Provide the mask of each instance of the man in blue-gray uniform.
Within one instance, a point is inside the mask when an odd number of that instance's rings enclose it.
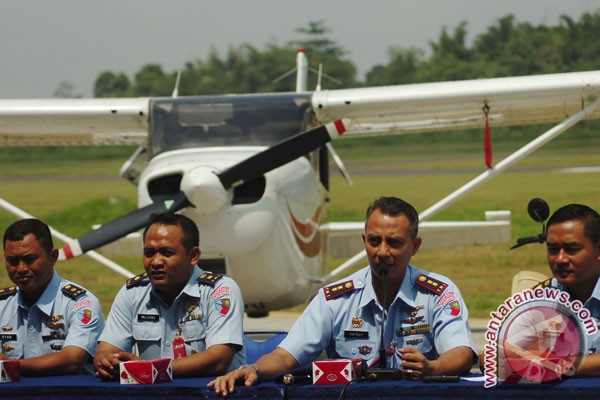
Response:
[[[171,358],[174,377],[199,376],[214,376],[238,367],[246,360],[243,348],[243,321],[244,305],[239,287],[231,278],[203,271],[196,265],[200,257],[198,229],[192,220],[182,215],[168,213],[152,216],[144,232],[143,264],[146,272],[128,280],[125,286],[117,294],[108,317],[106,328],[102,335],[94,360],[98,375],[105,379],[117,379],[120,362],[129,360]],[[139,356],[131,354],[136,344]]]
[[[600,215],[590,207],[580,204],[568,204],[555,211],[547,222],[547,258],[553,277],[541,283],[540,287],[549,286],[556,287],[569,293],[571,302],[578,300],[589,310],[592,317],[600,322]],[[600,351],[600,333],[596,333],[587,338],[588,350],[576,372],[576,376],[600,376]]]
[[[362,358],[371,366],[378,366],[381,343],[382,316],[385,315],[384,347],[385,365],[400,368],[407,379],[420,379],[425,376],[461,374],[468,372],[477,358],[468,322],[468,313],[457,287],[447,278],[412,266],[408,263],[420,246],[421,240],[418,236],[418,215],[413,206],[396,197],[383,197],[374,201],[367,210],[363,238],[370,265],[343,280],[321,290],[293,326],[286,338],[274,351],[262,357],[254,364],[232,372],[209,383],[221,396],[233,392],[235,383],[239,381],[249,386],[260,380],[270,379],[282,372],[305,365],[316,359],[324,349],[331,358]]]
[[[103,315],[98,299],[84,288],[60,277],[54,268],[59,253],[54,247],[49,227],[43,222],[37,219],[24,219],[11,224],[6,230],[3,237],[4,256],[8,275],[15,286],[0,289],[0,360],[16,359],[20,360],[20,374],[28,376],[56,375],[80,373],[93,373],[92,358],[96,349],[98,339],[104,327]]]

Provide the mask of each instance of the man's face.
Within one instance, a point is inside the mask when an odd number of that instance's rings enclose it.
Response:
[[[547,255],[548,263],[554,276],[562,284],[569,288],[581,286],[585,287],[594,286],[600,274],[600,244],[594,245],[589,237],[586,236],[583,222],[578,220],[553,224],[548,228],[547,237]]]
[[[152,284],[165,295],[172,298],[176,297],[186,284],[193,271],[194,266],[198,261],[200,254],[198,246],[187,251],[182,242],[183,236],[183,230],[178,225],[170,225],[154,224],[147,231],[144,242],[143,259],[145,270],[147,272]]]
[[[370,216],[367,222],[363,238],[368,258],[372,271],[375,276],[379,276],[378,271],[381,266],[386,266],[389,268],[388,275],[388,279],[400,283],[404,276],[408,264],[411,258],[417,251],[421,243],[421,239],[417,237],[413,239],[410,234],[410,224],[408,219],[404,214],[394,217],[383,214],[378,208]]]
[[[58,256],[56,248],[49,253],[41,246],[36,236],[32,234],[28,234],[20,241],[11,241],[9,240],[5,242],[4,254],[6,265],[8,275],[12,282],[20,288],[28,298],[36,300],[43,292],[51,280],[53,275],[53,268]]]

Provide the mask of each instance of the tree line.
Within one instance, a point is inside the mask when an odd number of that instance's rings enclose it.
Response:
[[[295,78],[284,79],[293,67],[297,48],[304,47],[312,69],[317,69],[320,63],[324,66],[323,88],[345,88],[426,82],[581,71],[600,69],[600,11],[584,14],[577,20],[563,15],[556,26],[536,25],[517,21],[514,15],[510,14],[500,18],[484,32],[475,37],[471,45],[466,45],[467,25],[465,21],[452,29],[442,29],[437,40],[429,43],[431,52],[427,57],[422,49],[395,47],[389,48],[389,63],[373,66],[362,80],[358,79],[355,65],[347,56],[347,51],[328,37],[330,31],[323,20],[310,22],[307,27],[296,29],[300,37],[283,46],[267,45],[262,51],[249,44],[230,47],[223,57],[214,48],[206,59],[187,62],[182,68],[179,95],[205,95],[229,93],[255,93],[294,90]],[[124,73],[109,71],[101,72],[94,84],[94,97],[170,96],[173,91],[178,71],[166,71],[158,64],[146,64],[131,79]],[[316,87],[316,74],[310,73],[309,88]]]

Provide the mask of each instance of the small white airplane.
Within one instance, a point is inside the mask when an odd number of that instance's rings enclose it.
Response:
[[[510,222],[505,220],[481,222],[432,222],[426,221],[467,193],[503,171],[582,119],[599,119],[600,71],[335,90],[306,91],[308,63],[303,51],[298,51],[296,92],[159,98],[0,100],[0,146],[139,144],[139,148],[123,166],[121,174],[138,186],[138,209],[65,245],[60,253],[67,259],[93,250],[141,229],[151,213],[169,210],[183,213],[195,220],[201,232],[202,266],[217,273],[226,273],[236,279],[242,290],[249,316],[259,316],[306,301],[322,286],[365,260],[359,237],[364,222],[331,224],[328,220],[329,185],[327,148],[333,151],[328,142],[341,136],[417,132],[461,128],[552,122],[557,125],[447,196],[420,214],[423,236],[440,229],[450,245],[487,242],[478,229],[492,229],[490,241],[510,241]],[[326,254],[331,240],[353,234],[357,254],[330,273],[326,273]],[[20,216],[19,209],[1,199],[0,206]],[[344,168],[334,151],[331,155],[343,172]]]

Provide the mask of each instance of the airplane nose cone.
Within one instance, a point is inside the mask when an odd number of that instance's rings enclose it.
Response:
[[[210,214],[215,212],[224,206],[227,200],[227,192],[216,174],[210,169],[204,167],[200,167],[189,170],[185,173],[181,183],[181,189],[185,194],[188,199],[195,207],[195,212],[202,214]]]

